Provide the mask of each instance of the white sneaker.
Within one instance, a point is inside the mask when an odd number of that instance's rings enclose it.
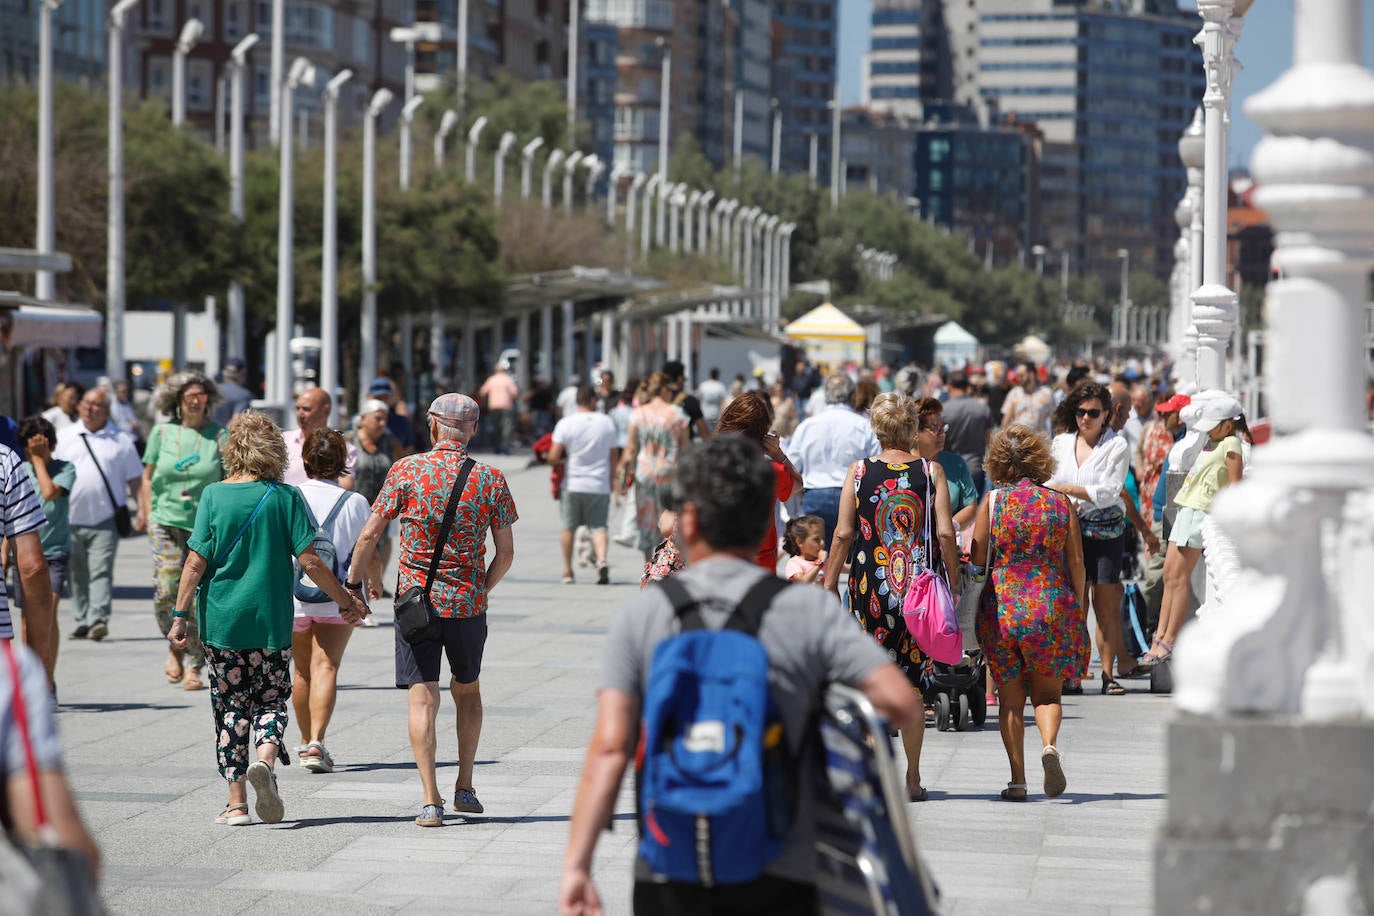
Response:
[[[278,792],[277,781],[273,768],[263,760],[252,762],[247,771],[247,779],[255,793],[255,811],[261,821],[270,824],[280,823],[284,816],[284,804]]]

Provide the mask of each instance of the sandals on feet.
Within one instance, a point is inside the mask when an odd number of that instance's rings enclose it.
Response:
[[[1026,802],[1028,797],[1027,792],[1027,785],[1024,783],[1008,783],[1007,787],[1000,792],[1000,798],[1005,801],[1014,802]]]
[[[330,754],[323,744],[318,741],[314,741],[297,749],[297,758],[306,770],[315,773],[332,773],[334,769],[334,763]]]
[[[1118,696],[1125,695],[1127,691],[1119,682],[1104,673],[1101,688],[1101,694],[1104,695]]]
[[[924,787],[919,787],[915,790],[908,788],[908,798],[909,802],[923,802],[928,801],[929,797],[928,790]]]
[[[215,824],[227,826],[244,826],[251,824],[251,818],[248,812],[248,805],[244,803],[226,805],[224,809],[215,819]]]
[[[186,671],[179,662],[173,668],[173,663],[170,659],[164,667],[164,676],[169,684],[176,684],[181,683]]]
[[[1044,790],[1047,797],[1054,798],[1062,794],[1066,788],[1066,778],[1064,774],[1062,763],[1062,756],[1055,746],[1049,745],[1044,747],[1041,758],[1044,775]]]
[[[184,678],[182,682],[183,689],[186,691],[196,691],[204,688],[206,686],[200,677],[200,669],[193,667],[185,668]]]

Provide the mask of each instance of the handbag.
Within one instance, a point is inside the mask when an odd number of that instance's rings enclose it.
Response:
[[[985,558],[984,573],[979,576],[968,575],[964,579],[964,587],[959,599],[957,610],[957,619],[963,635],[963,646],[965,650],[977,648],[975,632],[976,616],[982,596],[993,566],[995,542],[993,535],[998,490],[994,489],[989,492],[989,529],[988,550]]]
[[[1104,509],[1095,508],[1080,517],[1080,529],[1084,537],[1093,540],[1114,540],[1125,533],[1127,521],[1123,507],[1112,507]]]
[[[438,616],[433,606],[430,594],[441,558],[452,528],[457,507],[474,461],[469,457],[463,461],[448,500],[438,537],[433,549],[424,585],[411,587],[396,595],[394,607],[395,623],[403,639],[410,645],[417,645],[437,638],[435,622]]]
[[[5,889],[0,898],[0,914],[10,916],[102,916],[106,912],[96,889],[89,862],[81,852],[55,845],[55,832],[48,818],[29,729],[27,711],[19,669],[10,640],[3,641],[12,685],[13,720],[22,740],[27,774],[33,794],[38,841],[34,843],[24,842],[12,835],[0,840],[0,885]]]
[[[114,519],[117,532],[121,538],[127,538],[134,534],[132,519],[126,502],[122,502],[116,499],[107,477],[90,444],[87,434],[83,432],[80,436],[101,478],[109,498],[114,508]]]
[[[933,571],[934,553],[932,518],[932,489],[928,462],[923,458],[922,463],[927,482],[925,538],[927,547],[926,567],[914,577],[904,597],[902,615],[911,636],[923,653],[935,661],[952,665],[963,659],[963,640],[955,605],[948,583],[944,576]]]

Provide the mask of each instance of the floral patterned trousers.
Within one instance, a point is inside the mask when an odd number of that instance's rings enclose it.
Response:
[[[225,779],[232,782],[244,779],[250,762],[250,737],[252,748],[275,742],[285,760],[284,736],[288,722],[288,705],[292,692],[291,649],[273,650],[263,649],[227,650],[204,646],[205,656],[209,664],[212,712],[216,733],[216,752],[219,769]]]
[[[148,532],[153,558],[154,590],[153,605],[156,619],[163,636],[167,636],[173,621],[172,616],[184,566],[189,550],[187,544],[190,534],[187,530],[149,522]],[[184,655],[187,666],[199,669],[205,664],[205,653],[199,639],[195,613],[187,617],[187,644]]]

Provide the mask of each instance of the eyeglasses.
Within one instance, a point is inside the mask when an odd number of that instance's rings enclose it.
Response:
[[[1076,416],[1080,418],[1085,417],[1093,419],[1099,418],[1102,414],[1102,409],[1092,409],[1078,408],[1076,411]]]
[[[939,435],[947,434],[949,427],[948,423],[941,426],[930,426],[928,425],[920,427],[921,431]]]

